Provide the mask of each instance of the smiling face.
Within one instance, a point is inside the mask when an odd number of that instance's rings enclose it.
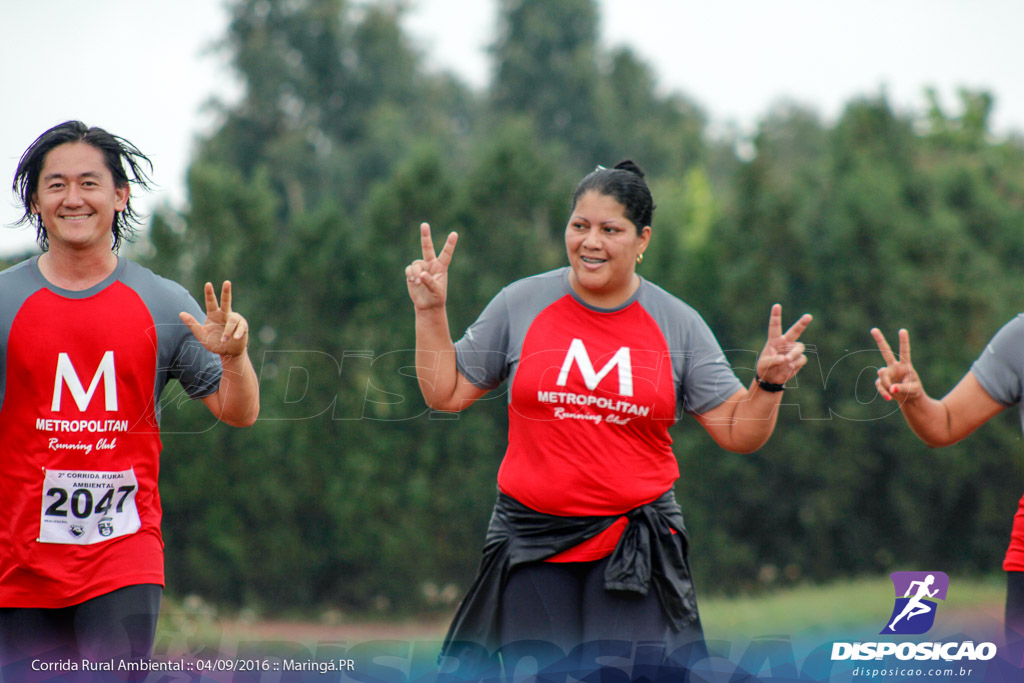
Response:
[[[586,303],[603,308],[612,308],[625,302],[637,288],[639,281],[635,273],[636,258],[647,249],[651,232],[650,226],[643,226],[639,233],[635,224],[625,216],[625,207],[613,197],[594,191],[589,191],[580,196],[575,205],[566,228],[566,247],[571,268],[570,283],[574,290]]]
[[[74,142],[60,145],[52,149],[46,156],[32,200],[32,211],[39,215],[46,229],[50,250],[72,250],[95,249],[111,250],[112,229],[117,212],[124,210],[129,196],[129,186],[117,187],[101,151],[92,145],[82,142]]]

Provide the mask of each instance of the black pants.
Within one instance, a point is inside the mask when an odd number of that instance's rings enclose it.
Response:
[[[588,670],[588,664],[607,657],[658,667],[669,658],[673,664],[687,668],[705,655],[703,636],[699,620],[689,629],[681,633],[672,629],[653,586],[647,595],[621,591],[606,591],[603,585],[607,558],[594,562],[564,563],[538,562],[518,566],[511,571],[502,594],[500,613],[502,652],[506,667],[528,656],[535,660],[539,671],[576,652],[576,665]]]
[[[0,608],[0,663],[5,666],[5,680],[13,680],[11,668],[26,665],[34,658],[47,659],[54,661],[88,659],[96,661],[145,658],[151,654],[155,635],[162,591],[160,585],[145,584],[125,587],[70,607],[53,609],[35,608]]]
[[[1007,571],[1007,589],[1005,611],[1005,628],[1008,642],[1013,641],[1018,642],[1024,639],[1024,572]]]

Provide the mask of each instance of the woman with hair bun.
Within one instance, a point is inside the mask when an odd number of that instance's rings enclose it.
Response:
[[[428,223],[420,225],[423,256],[406,268],[407,285],[415,310],[418,382],[428,405],[438,411],[459,411],[508,380],[509,440],[498,476],[498,493],[478,577],[460,606],[445,641],[443,654],[458,656],[474,646],[499,651],[506,668],[528,654],[540,668],[568,661],[583,668],[599,656],[633,657],[633,647],[640,641],[664,643],[666,654],[683,667],[705,648],[687,559],[688,537],[672,487],[680,474],[668,428],[689,412],[722,448],[745,454],[760,448],[772,434],[785,383],[807,362],[799,337],[812,319],[805,314],[784,334],[780,304],[771,307],[767,341],[756,363],[757,378],[746,388],[736,378],[710,329],[694,309],[636,273],[652,237],[653,200],[640,167],[627,159],[611,170],[600,167],[583,178],[574,192],[565,235],[568,266],[517,281],[501,290],[457,343],[452,343],[446,314],[447,274],[458,236],[451,232],[439,254],[435,252]]]

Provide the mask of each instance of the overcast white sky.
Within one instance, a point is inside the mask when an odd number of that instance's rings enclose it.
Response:
[[[885,90],[901,109],[921,109],[923,88],[934,85],[951,108],[958,87],[984,88],[996,95],[995,130],[1024,132],[1024,43],[1019,36],[1024,20],[1024,3],[1016,0],[650,0],[602,0],[602,36],[607,46],[627,44],[655,68],[662,89],[686,93],[706,109],[714,121],[750,127],[783,97],[813,107],[830,119],[853,97]],[[0,10],[0,87],[5,104],[0,135],[0,178],[8,189],[20,154],[47,127],[74,117],[101,126],[136,143],[154,161],[157,190],[139,198],[138,208],[147,213],[163,202],[179,207],[184,201],[183,180],[196,132],[208,130],[212,120],[201,108],[211,96],[236,91],[222,59],[208,49],[225,32],[226,14],[219,0],[178,0],[158,3],[135,0],[106,0],[96,3],[50,0],[43,2],[5,2]],[[496,32],[496,0],[410,0],[407,27],[434,68],[452,70],[477,87],[487,82],[490,67],[485,50]],[[30,230],[6,227],[21,217],[12,195],[5,189],[0,204],[0,254],[32,247]]]

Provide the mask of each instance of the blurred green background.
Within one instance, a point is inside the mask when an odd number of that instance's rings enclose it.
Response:
[[[501,0],[501,28],[493,40],[491,82],[479,90],[427,68],[400,26],[401,4],[311,0],[233,0],[225,48],[246,89],[237,103],[220,103],[218,127],[198,144],[189,171],[187,207],[159,212],[127,254],[200,295],[204,280],[233,279],[236,308],[249,319],[263,406],[259,423],[243,431],[215,425],[204,407],[185,401],[176,384],[164,397],[163,495],[168,594],[264,615],[337,614],[390,618],[449,613],[474,574],[507,436],[503,389],[458,416],[429,413],[413,375],[413,318],[402,269],[419,254],[417,225],[429,220],[439,243],[450,229],[461,233],[450,277],[449,318],[456,337],[504,284],[565,263],[562,235],[575,182],[595,166],[630,157],[646,169],[657,204],[651,247],[639,272],[702,312],[745,383],[764,340],[770,304],[782,302],[786,324],[807,311],[816,319],[804,336],[810,361],[786,396],[775,436],[753,456],[725,453],[689,418],[673,430],[682,475],[676,487],[692,536],[692,562],[700,595],[722,599],[918,568],[970,576],[997,573],[1024,483],[1020,466],[1021,430],[1016,410],[1008,411],[961,444],[932,453],[911,434],[894,406],[876,398],[873,383],[879,357],[867,330],[878,325],[893,339],[899,326],[910,330],[916,366],[933,396],[952,388],[999,327],[1024,307],[1024,139],[990,131],[993,94],[968,90],[947,106],[926,92],[917,111],[896,111],[883,94],[850,101],[837,121],[823,122],[814,112],[783,104],[764,115],[752,139],[711,132],[699,102],[657,88],[657,74],[627,47],[605,52],[597,42],[598,11],[594,0]]]

